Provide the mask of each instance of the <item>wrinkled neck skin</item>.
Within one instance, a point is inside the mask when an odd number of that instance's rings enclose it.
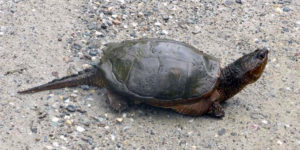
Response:
[[[232,97],[239,92],[248,84],[244,76],[245,74],[245,72],[243,68],[240,64],[239,62],[233,62],[233,63],[229,65],[221,70],[220,83],[218,88],[217,89],[220,95],[220,98],[216,101],[223,102]]]

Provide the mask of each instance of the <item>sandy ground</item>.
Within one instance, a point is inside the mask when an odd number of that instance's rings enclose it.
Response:
[[[182,149],[286,149],[291,150],[300,149],[300,66],[299,62],[300,52],[300,1],[294,0],[262,0],[258,2],[251,0],[239,2],[232,0],[218,1],[210,0],[206,1],[196,0],[187,2],[177,1],[137,1],[117,0],[113,1],[101,0],[91,0],[87,1],[75,0],[0,0],[0,103],[0,149]],[[105,90],[92,87],[86,87],[48,91],[26,95],[18,95],[16,91],[38,85],[83,69],[96,62],[101,56],[101,49],[104,43],[142,37],[153,37],[168,38],[186,42],[193,45],[203,51],[220,58],[223,66],[258,47],[266,47],[270,49],[269,62],[261,79],[248,87],[224,104],[226,115],[223,119],[215,119],[208,116],[196,117],[184,116],[168,110],[159,109],[143,105],[134,106],[122,113],[113,112],[105,102]]]

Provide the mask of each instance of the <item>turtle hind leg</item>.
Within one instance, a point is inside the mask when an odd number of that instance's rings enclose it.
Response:
[[[217,118],[223,118],[225,115],[225,113],[222,106],[221,106],[219,102],[213,102],[210,108],[209,109],[208,114]]]
[[[108,91],[107,94],[107,102],[113,110],[120,112],[128,108],[128,102],[122,97],[110,91]]]

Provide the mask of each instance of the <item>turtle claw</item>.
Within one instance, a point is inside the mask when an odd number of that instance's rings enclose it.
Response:
[[[121,112],[128,108],[128,105],[126,100],[125,100],[120,96],[113,93],[109,91],[108,90],[107,96],[108,100],[107,98],[107,103],[109,104],[112,109],[118,112]]]
[[[223,118],[225,115],[225,113],[222,106],[221,106],[219,102],[214,102],[209,109],[208,114],[214,117],[219,118]]]

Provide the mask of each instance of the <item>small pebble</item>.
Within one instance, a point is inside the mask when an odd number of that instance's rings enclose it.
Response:
[[[44,142],[48,142],[48,137],[46,136],[44,136],[43,139]]]
[[[93,62],[98,61],[98,58],[94,56],[92,57],[91,58],[91,59]]]
[[[95,35],[101,37],[103,36],[103,33],[98,31],[97,32],[96,30]]]
[[[96,23],[92,22],[93,23],[89,23],[87,27],[89,30],[93,30],[96,29],[96,25],[97,27]]]
[[[108,9],[108,12],[112,12],[113,8],[114,7],[108,7],[107,11]]]
[[[50,119],[54,122],[58,122],[60,119],[56,117],[52,117],[52,119]]]
[[[88,101],[93,101],[94,99],[94,98],[90,96],[85,99]],[[95,93],[95,90],[91,90],[90,93]]]
[[[79,50],[83,47],[82,46],[76,43],[74,45],[73,43],[72,49]]]
[[[76,98],[78,95],[74,93],[73,92],[70,96],[74,98]]]
[[[93,140],[94,139],[90,138],[89,137],[88,142],[91,146],[93,144]]]
[[[225,3],[225,5],[232,5],[232,1],[228,0],[226,0]]]
[[[111,128],[108,126],[103,127],[107,130]]]
[[[81,85],[81,87],[80,85],[81,89],[85,90],[89,90],[91,88],[87,85]]]
[[[115,135],[113,134],[111,134],[111,140],[114,141],[115,141]]]
[[[103,29],[107,29],[108,28],[108,24],[105,22],[104,21],[101,25],[102,30]]]
[[[255,130],[257,130],[258,129],[258,125],[256,124],[252,124],[250,127]]]
[[[51,150],[54,148],[51,146],[45,146],[46,149]]]
[[[284,126],[285,128],[289,128],[291,126],[289,124],[285,124]]]
[[[90,126],[91,123],[89,119],[84,119],[83,124],[86,126]]]
[[[277,144],[280,145],[284,144],[283,143],[282,141],[278,140],[277,139]]]
[[[77,126],[76,129],[78,132],[82,132],[86,130],[82,127],[80,126]]]
[[[65,123],[69,126],[73,125],[72,124],[72,121],[70,120],[66,120]]]
[[[222,128],[222,129],[218,131],[218,135],[221,136],[225,134],[226,133],[226,129]]]
[[[122,116],[124,118],[126,118],[127,117],[127,113],[123,113]]]
[[[145,15],[141,12],[139,12],[138,15],[138,17],[143,17]]]
[[[116,19],[116,18],[119,16],[115,14],[111,16],[113,17],[112,18]]]
[[[63,57],[63,61],[68,62],[69,62],[69,58],[67,57]]]
[[[239,4],[242,4],[242,0],[236,0],[235,2]]]
[[[67,138],[63,135],[61,135],[60,138],[61,139],[65,141],[67,141]]]
[[[161,26],[161,23],[159,22],[155,22],[154,25],[157,26]]]
[[[92,66],[88,64],[83,64],[82,67],[84,70],[90,68]]]
[[[79,108],[78,107],[77,112],[82,113],[86,113],[87,111],[83,109]]]
[[[166,16],[163,16],[163,20],[166,22],[168,22],[170,17],[168,15],[164,15]]]
[[[136,33],[134,32],[133,32],[129,34],[131,35],[129,36],[133,37],[137,37]]]
[[[161,33],[161,35],[167,35],[169,33],[165,30],[162,30]]]
[[[65,108],[70,112],[75,112],[76,111],[76,107],[73,105],[69,105]]]
[[[13,0],[13,2],[18,3],[22,1],[25,1],[23,0]]]
[[[132,21],[132,26],[135,27],[138,25],[137,23],[133,22]]]
[[[284,7],[283,10],[285,12],[289,12],[290,10],[290,8],[286,7]]]
[[[264,124],[268,124],[268,122],[269,121],[265,120],[260,121]]]
[[[55,147],[59,147],[59,144],[57,142],[53,142],[52,146],[53,145]]]
[[[55,71],[51,73],[54,77],[58,78],[59,76],[58,72],[56,71]]]
[[[236,136],[238,134],[234,132],[233,133],[232,131],[231,136]]]
[[[275,10],[276,12],[281,13],[284,11],[279,7],[276,7]]]
[[[123,118],[116,118],[116,120],[118,123],[122,123],[123,122]]]
[[[289,29],[284,27],[282,29],[283,32],[289,32]]]
[[[122,24],[121,23],[119,20],[115,19],[111,22],[113,22],[113,24],[118,25]]]
[[[125,126],[124,128],[123,126],[123,130],[124,132],[127,131],[130,127],[129,126]]]
[[[90,52],[89,50],[89,55],[92,56],[97,56],[98,52],[97,50],[91,50]]]
[[[63,100],[63,96],[60,95],[58,96],[59,100]]]
[[[112,21],[108,20],[105,21],[108,26],[112,26],[113,25]]]

